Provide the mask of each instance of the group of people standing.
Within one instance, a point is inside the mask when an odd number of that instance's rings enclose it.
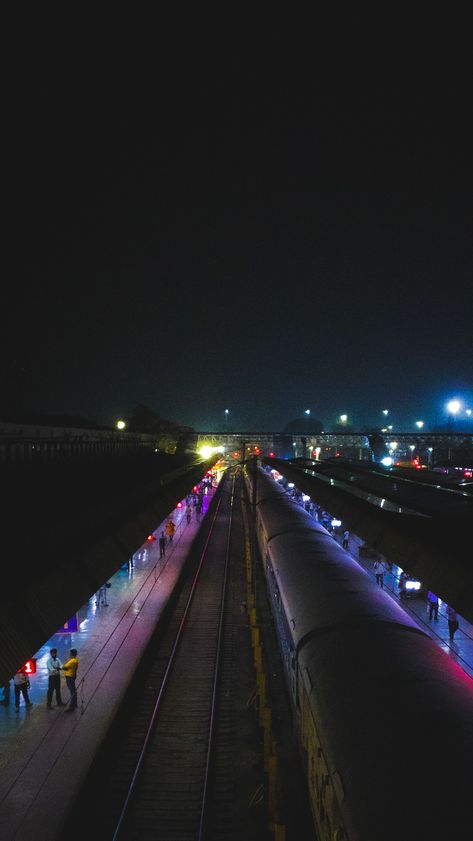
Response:
[[[79,664],[76,648],[70,649],[70,658],[63,664],[60,659],[56,648],[51,648],[46,664],[48,675],[48,684],[46,705],[48,709],[52,709],[52,702],[54,694],[56,699],[56,705],[60,707],[67,706],[66,712],[73,712],[77,707],[76,677]],[[29,696],[30,682],[29,677],[24,671],[20,670],[15,675],[13,679],[15,712],[19,712],[21,696],[27,708],[33,706]],[[69,704],[63,702],[61,694],[61,672],[63,672],[70,695]],[[3,687],[4,696],[0,704],[7,707],[10,703],[10,682],[8,681]]]

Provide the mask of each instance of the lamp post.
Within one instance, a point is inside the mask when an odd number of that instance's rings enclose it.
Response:
[[[430,468],[432,466],[433,458],[433,447],[427,447],[428,460],[428,464]]]
[[[451,416],[449,425],[451,425],[452,432],[454,430],[455,418],[459,411],[460,411],[461,405],[460,401],[457,399],[451,399],[447,404],[447,410],[450,416]]]
[[[126,425],[125,421],[121,420],[117,420],[115,425],[118,430],[122,431],[125,429]]]

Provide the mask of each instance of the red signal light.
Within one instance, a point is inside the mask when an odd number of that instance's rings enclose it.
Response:
[[[270,452],[269,455],[270,457],[274,457],[274,452]]]
[[[182,503],[183,502],[179,501],[176,506],[176,508],[182,508]]]
[[[36,673],[36,658],[31,658],[17,671],[29,675]]]
[[[155,539],[154,535],[150,534],[152,535],[148,535],[147,540],[148,541],[150,542],[155,540]]]
[[[233,454],[234,458],[238,458],[239,456],[239,452],[235,451]]]

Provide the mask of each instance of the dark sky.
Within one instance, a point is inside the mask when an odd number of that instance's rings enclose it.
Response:
[[[472,299],[473,291],[471,73],[457,61],[442,63],[432,57],[407,68],[403,62],[360,66],[348,60],[317,61],[312,54],[285,49],[283,33],[273,33],[259,50],[244,51],[224,42],[218,51],[157,50],[140,57],[125,48],[101,55],[96,51],[25,52],[12,77],[7,106],[14,254],[3,320],[3,369],[27,368],[26,405],[40,412],[77,414],[107,424],[142,402],[171,419],[206,430],[222,425],[224,408],[230,408],[229,426],[236,429],[279,429],[308,408],[328,426],[344,411],[358,425],[381,422],[380,409],[389,407],[394,428],[414,429],[415,419],[431,424],[445,422],[444,401],[457,396],[473,407]]]

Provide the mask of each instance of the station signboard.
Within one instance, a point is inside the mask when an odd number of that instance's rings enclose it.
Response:
[[[55,632],[59,634],[63,633],[67,634],[79,632],[80,629],[78,619],[78,614],[76,613]]]

